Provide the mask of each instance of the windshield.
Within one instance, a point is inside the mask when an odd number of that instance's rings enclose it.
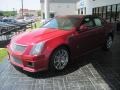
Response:
[[[58,29],[69,30],[76,26],[76,25],[79,20],[79,18],[73,18],[69,17],[71,18],[67,17],[63,18],[64,17],[58,17],[60,18],[55,18],[51,20],[41,27],[44,28],[54,28]]]

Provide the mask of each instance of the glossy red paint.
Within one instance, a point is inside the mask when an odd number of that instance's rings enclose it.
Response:
[[[82,55],[87,52],[104,45],[106,36],[107,34],[112,33],[112,30],[111,25],[104,21],[103,24],[104,22],[103,26],[94,28],[91,29],[93,30],[87,29],[85,31],[83,30],[80,31],[79,28],[81,26],[82,20],[86,17],[91,17],[93,16],[64,16],[67,17],[71,17],[69,18],[77,17],[77,18],[79,17],[80,21],[78,23],[79,27],[74,27],[70,29],[72,30],[67,30],[48,28],[41,28],[37,30],[35,30],[31,32],[26,32],[21,34],[17,36],[12,39],[10,44],[7,47],[9,54],[9,55],[13,57],[15,57],[23,63],[21,64],[20,64],[12,60],[11,57],[9,59],[11,63],[17,66],[22,68],[24,70],[31,72],[37,72],[43,70],[48,69],[49,64],[49,60],[51,55],[55,49],[61,46],[64,46],[68,48],[71,54],[71,58],[75,58]],[[40,42],[45,42],[44,46],[41,53],[38,55],[30,55],[30,50],[31,52],[32,47],[38,43]],[[26,49],[23,51],[25,52],[13,51],[10,46],[13,42],[14,43],[18,44],[22,46],[26,46]],[[28,66],[28,63],[32,63],[34,67]],[[83,29],[84,29],[84,27],[82,27]]]

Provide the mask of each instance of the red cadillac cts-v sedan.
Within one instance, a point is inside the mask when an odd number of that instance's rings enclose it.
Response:
[[[109,50],[111,47],[113,41],[114,35],[113,26],[109,23],[99,17],[91,15],[81,16],[72,16],[68,15],[70,16],[60,16],[56,17],[49,21],[40,28],[38,30],[34,30],[30,32],[25,32],[14,37],[12,39],[10,43],[7,47],[9,55],[9,59],[12,64],[21,68],[26,71],[31,72],[36,72],[47,69],[60,71],[64,69],[68,64],[71,61],[69,60],[74,60],[74,58],[76,58],[82,55],[99,47],[104,47],[104,49]]]

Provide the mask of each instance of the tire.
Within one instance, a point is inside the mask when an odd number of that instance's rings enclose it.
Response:
[[[108,35],[106,39],[105,45],[104,46],[104,50],[108,51],[108,49],[109,51],[111,47],[113,42],[113,39],[111,35]]]
[[[55,71],[61,71],[65,69],[69,62],[69,58],[70,60],[69,56],[69,52],[68,52],[67,48],[63,47],[58,47],[60,48],[55,49],[52,54],[50,59],[49,66],[49,70],[52,71],[50,70]]]

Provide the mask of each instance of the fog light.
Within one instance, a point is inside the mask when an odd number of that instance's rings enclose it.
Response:
[[[32,62],[28,62],[27,66],[32,67],[36,66],[34,65],[36,64]]]

